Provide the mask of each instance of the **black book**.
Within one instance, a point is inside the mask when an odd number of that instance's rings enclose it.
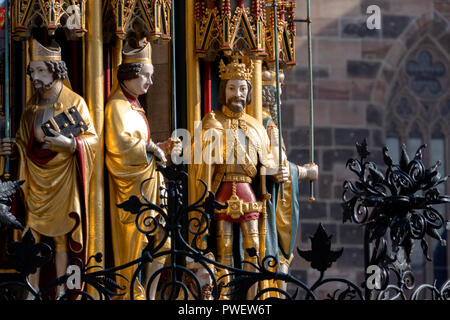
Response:
[[[50,118],[47,122],[43,123],[41,127],[46,136],[55,136],[50,132],[50,128],[54,130],[67,137],[72,138],[77,137],[81,134],[88,129],[86,124],[75,106],[74,106],[61,113],[54,117]]]

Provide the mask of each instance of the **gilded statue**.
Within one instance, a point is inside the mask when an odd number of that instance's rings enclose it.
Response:
[[[164,165],[168,163],[168,155],[172,152],[181,154],[181,145],[169,139],[163,143],[155,143],[151,138],[151,133],[144,108],[140,104],[138,97],[147,93],[151,84],[154,70],[151,59],[151,46],[145,39],[133,47],[128,42],[124,47],[122,54],[122,64],[118,67],[117,77],[119,84],[115,92],[111,94],[105,109],[105,140],[106,148],[105,157],[109,180],[111,228],[114,262],[115,266],[123,265],[138,258],[147,242],[145,234],[139,231],[135,223],[135,215],[118,208],[117,204],[123,203],[132,196],[140,196],[140,186],[144,180],[149,179],[144,185],[143,189],[147,199],[157,205],[161,205],[160,189],[164,184],[162,173],[156,170],[158,164]],[[156,270],[163,267],[167,256],[160,256],[147,266],[145,285]],[[133,266],[118,272],[128,280],[117,277],[118,284],[128,288],[137,266]],[[155,240],[154,245],[158,245],[163,239],[163,220],[158,213],[151,211],[150,216],[159,220],[159,226],[152,234]],[[145,299],[144,291],[141,282],[137,281],[133,290],[135,299]],[[151,285],[149,298],[155,300],[159,274]],[[168,238],[160,250],[167,250],[170,246],[170,238]],[[128,291],[120,298],[125,299],[131,298]]]
[[[53,239],[55,256],[56,276],[63,276],[66,272],[69,256],[75,255],[85,260],[87,238],[88,208],[87,204],[90,177],[93,169],[93,163],[98,143],[98,138],[86,103],[83,98],[74,92],[62,82],[68,77],[66,64],[61,58],[61,48],[54,40],[46,47],[33,38],[30,48],[30,61],[27,71],[36,92],[27,103],[26,108],[21,117],[19,128],[15,139],[3,140],[1,146],[2,154],[14,156],[19,160],[17,179],[26,181],[22,186],[26,212],[26,228],[30,230],[38,243],[43,235]],[[30,277],[30,282],[35,289],[39,290],[40,269]],[[63,296],[65,289],[63,284],[57,287],[57,297]]]
[[[270,149],[270,142],[266,131],[262,124],[256,119],[245,112],[245,108],[251,101],[251,93],[252,63],[234,55],[232,62],[226,65],[221,60],[220,69],[220,79],[218,101],[222,105],[221,110],[214,111],[206,115],[202,120],[203,134],[202,151],[207,157],[197,168],[197,179],[201,179],[209,184],[209,190],[215,193],[217,201],[228,205],[227,209],[215,211],[216,231],[217,261],[228,266],[233,266],[233,251],[242,249],[233,247],[233,224],[239,223],[243,241],[243,260],[256,264],[258,258],[248,252],[252,247],[259,256],[264,257],[265,231],[265,190],[257,187],[255,182],[260,181],[259,186],[265,185],[266,175],[278,182],[286,182],[288,174],[287,168],[278,166]],[[249,298],[253,298],[257,291],[256,284],[248,293]],[[244,263],[242,267],[246,270],[254,270],[250,264]],[[201,241],[198,246],[202,246]]]

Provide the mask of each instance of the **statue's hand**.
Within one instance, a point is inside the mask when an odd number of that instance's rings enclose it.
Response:
[[[299,171],[299,178],[302,179],[313,181],[316,181],[318,178],[318,168],[317,164],[313,163],[309,163],[298,167]]]
[[[181,140],[178,138],[170,138],[163,142],[157,143],[157,146],[161,148],[165,153],[166,155],[170,155],[173,154],[178,156],[181,155],[182,149]]]
[[[167,159],[164,152],[161,148],[157,147],[154,152],[154,155],[159,158],[162,165],[165,166],[167,163]]]
[[[56,152],[67,152],[72,154],[75,152],[76,148],[76,142],[74,138],[70,138],[66,137],[63,135],[50,128],[49,130],[54,136],[55,137],[45,136],[44,138],[44,142],[42,147],[43,149],[47,149]]]
[[[275,182],[279,183],[283,183],[288,181],[289,179],[289,170],[287,166],[280,166],[279,168],[278,166],[278,171],[272,176]]]
[[[0,140],[0,156],[13,156],[15,152],[14,145],[15,147],[16,139],[14,138],[4,138]]]
[[[161,162],[161,164],[165,166],[167,163],[167,159],[165,155],[165,153],[161,147],[160,147],[151,140],[148,142],[146,147],[148,152],[150,152],[154,154]]]

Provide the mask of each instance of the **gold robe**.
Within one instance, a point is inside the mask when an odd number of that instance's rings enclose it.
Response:
[[[112,240],[115,267],[139,258],[146,240],[145,235],[137,229],[135,222],[136,215],[118,208],[116,205],[124,202],[132,196],[137,196],[141,198],[140,186],[145,179],[153,178],[145,184],[144,191],[148,200],[155,204],[160,205],[160,192],[159,188],[163,183],[163,175],[157,170],[156,157],[152,156],[149,161],[146,149],[146,142],[150,140],[148,124],[145,119],[144,110],[130,103],[119,86],[109,99],[105,109],[105,137],[106,151],[105,156],[106,164],[109,174],[110,214],[111,218]],[[137,265],[118,271],[130,281],[128,282],[120,277],[116,279],[121,286],[127,288],[127,293],[121,298],[129,299],[129,287],[133,275],[136,270]],[[142,286],[137,280],[134,290],[134,299],[144,299],[144,293]],[[149,213],[154,217],[158,214],[153,211]]]
[[[86,204],[90,177],[92,173],[95,154],[98,142],[98,138],[90,116],[88,108],[83,98],[65,86],[63,86],[58,99],[53,105],[37,106],[37,95],[33,96],[27,104],[27,107],[21,118],[19,129],[16,136],[20,159],[18,175],[19,180],[25,180],[22,189],[24,193],[25,205],[27,215],[26,224],[32,229],[45,236],[56,237],[70,233],[69,246],[72,251],[79,252],[86,248],[84,244],[88,237],[83,231],[89,230],[87,226],[88,221]],[[89,128],[76,138],[77,144],[77,149],[74,154],[63,152],[54,153],[46,161],[40,161],[30,149],[34,139],[34,124],[36,111],[42,108],[54,107],[54,117],[74,105]],[[83,212],[87,215],[82,218]]]

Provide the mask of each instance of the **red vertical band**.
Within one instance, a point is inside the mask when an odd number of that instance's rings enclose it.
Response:
[[[104,78],[105,86],[105,95],[106,101],[107,101],[111,92],[111,52],[112,48],[109,46],[105,46],[104,49],[104,54],[106,58],[105,61],[104,69],[105,79]]]
[[[212,92],[211,94],[212,88],[211,63],[207,61],[203,61],[204,82],[203,86],[204,90],[204,95],[203,99],[204,105],[204,115],[205,115],[212,111]]]

